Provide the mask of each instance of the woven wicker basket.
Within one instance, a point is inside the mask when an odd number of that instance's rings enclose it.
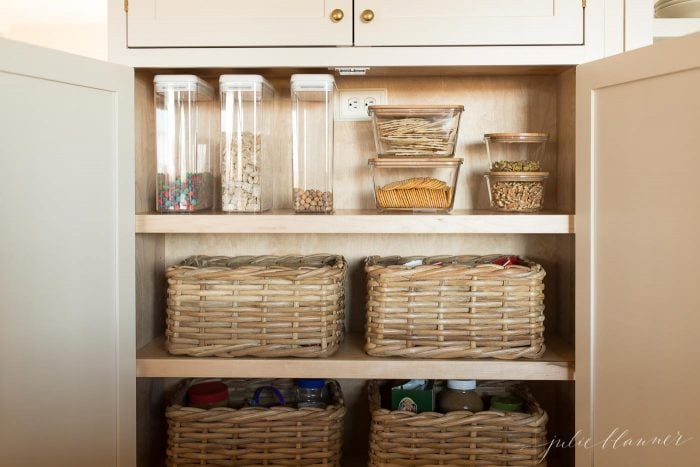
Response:
[[[375,356],[399,356],[415,358],[438,358],[489,357],[508,359],[523,357],[536,358],[544,352],[544,271],[541,266],[520,258],[519,265],[505,266],[490,263],[496,256],[373,257],[365,261],[368,288],[366,310],[366,353]],[[402,264],[422,259],[423,265],[411,267]]]
[[[379,383],[373,380],[369,384],[370,409],[372,418],[370,436],[370,467],[439,466],[546,466],[544,455],[546,451],[546,425],[548,417],[525,386],[499,382],[478,385],[477,391],[483,394],[497,395],[509,392],[522,397],[526,402],[526,413],[486,411],[474,413],[461,411],[444,414],[432,412],[418,413],[381,409]]]
[[[332,380],[327,383],[331,402],[325,409],[315,408],[298,409],[287,407],[250,407],[239,409],[226,408],[202,409],[182,406],[185,392],[191,381],[187,381],[175,393],[172,400],[177,402],[166,408],[168,428],[167,466],[200,466],[205,465],[228,466],[247,466],[270,465],[317,467],[340,467],[342,454],[342,432],[343,418],[346,411],[341,390],[337,382]],[[291,384],[291,380],[237,380],[237,389],[247,389],[251,394],[257,387],[268,385],[279,387]]]
[[[249,356],[262,357],[327,357],[338,349],[344,335],[344,279],[347,267],[343,257],[335,255],[313,255],[309,256],[273,256],[217,257],[195,256],[167,270],[168,290],[166,332],[168,352],[177,355],[231,357]]]

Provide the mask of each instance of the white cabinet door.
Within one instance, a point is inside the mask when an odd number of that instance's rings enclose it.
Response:
[[[0,197],[3,201],[0,235],[0,401],[0,464],[7,466],[135,466],[134,211],[133,69],[6,40],[0,40],[0,148],[3,180],[0,184]]]
[[[188,0],[130,0],[127,16],[127,42],[129,47],[231,47],[282,46],[321,46],[352,45],[352,0],[262,0],[252,1],[206,0],[195,2]],[[331,16],[334,10],[341,10],[344,18],[335,21]]]
[[[700,392],[700,341],[698,334],[700,323],[700,79],[700,34],[671,40],[577,67],[576,282],[576,425],[580,442],[590,438],[588,446],[577,449],[577,466],[613,467],[624,466],[646,467],[699,465],[700,451],[700,405],[695,402]]]
[[[442,0],[429,2],[417,0],[355,0],[355,44],[372,46],[471,45],[575,45],[583,43],[584,12],[582,0]]]

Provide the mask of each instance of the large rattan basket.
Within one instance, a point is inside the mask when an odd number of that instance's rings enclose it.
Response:
[[[373,257],[368,257],[365,263],[367,278],[366,329],[366,353],[375,356],[400,356],[414,358],[439,358],[490,357],[504,359],[513,359],[522,357],[537,358],[544,352],[544,270],[537,264],[519,257],[518,265],[504,266],[490,263],[496,256]],[[417,266],[411,266],[409,262],[422,262]]]
[[[372,380],[368,387],[371,415],[369,467],[443,466],[452,467],[477,466],[546,466],[546,424],[549,418],[525,386],[501,382],[491,382],[479,385],[477,391],[483,395],[515,394],[524,399],[526,408],[524,412],[509,412],[487,411],[473,413],[465,411],[449,412],[445,414],[428,412],[418,414],[404,411],[392,411],[381,408],[380,383]]]
[[[344,334],[344,279],[347,267],[343,257],[335,255],[313,255],[309,256],[290,256],[192,257],[167,270],[168,291],[166,328],[167,350],[174,355],[233,357],[249,356],[260,357],[327,357],[338,349]]]
[[[186,390],[192,381],[188,380],[175,391],[166,412],[168,427],[167,466],[254,466],[265,465],[317,467],[340,467],[342,455],[342,434],[343,418],[346,411],[340,386],[335,380],[328,381],[329,404],[324,408],[259,407],[202,409],[183,406]],[[291,380],[237,380],[228,384],[238,391],[247,390],[251,395],[257,387],[269,385],[277,387],[291,386]]]

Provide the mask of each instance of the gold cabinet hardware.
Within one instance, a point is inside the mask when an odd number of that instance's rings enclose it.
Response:
[[[373,11],[369,9],[363,10],[360,16],[362,22],[367,23],[371,22],[374,19],[375,15]]]
[[[124,11],[127,12],[128,12],[128,0],[124,0],[123,7],[124,5]]]
[[[330,17],[331,21],[335,23],[339,22],[344,18],[344,14],[343,10],[339,9],[335,9],[331,11]]]

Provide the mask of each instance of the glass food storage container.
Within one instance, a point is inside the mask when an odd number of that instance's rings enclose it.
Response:
[[[548,133],[490,133],[484,135],[484,140],[488,157],[490,170],[495,172],[503,171],[503,165],[512,165],[506,171],[526,171],[521,168],[513,167],[513,165],[521,164],[523,166],[530,166],[530,170],[539,170],[543,162],[544,151],[548,140]]]
[[[485,176],[488,188],[491,209],[500,211],[531,212],[542,210],[544,202],[544,186],[549,172],[488,172]]]
[[[458,176],[463,159],[407,158],[394,158],[386,159],[374,158],[369,160],[369,164],[376,204],[378,210],[437,211],[450,212],[453,207]]]
[[[219,86],[221,109],[221,190],[222,210],[228,212],[260,212],[268,210],[272,207],[272,174],[268,172],[271,168],[270,154],[275,92],[272,86],[260,75],[221,75],[219,81]]]
[[[373,120],[373,125],[376,149],[379,157],[454,157],[460,118],[465,106],[458,105],[414,106],[406,105],[375,105],[368,108]]]
[[[216,152],[213,143],[214,93],[212,87],[198,77],[191,75],[155,75],[154,80],[154,91],[156,118],[156,146],[157,158],[156,211],[161,212],[190,212],[212,208],[214,197],[213,157]]]
[[[335,81],[332,75],[308,75],[296,74],[291,76],[292,122],[293,191],[294,210],[298,213],[331,213],[333,209],[333,187],[334,101]]]

